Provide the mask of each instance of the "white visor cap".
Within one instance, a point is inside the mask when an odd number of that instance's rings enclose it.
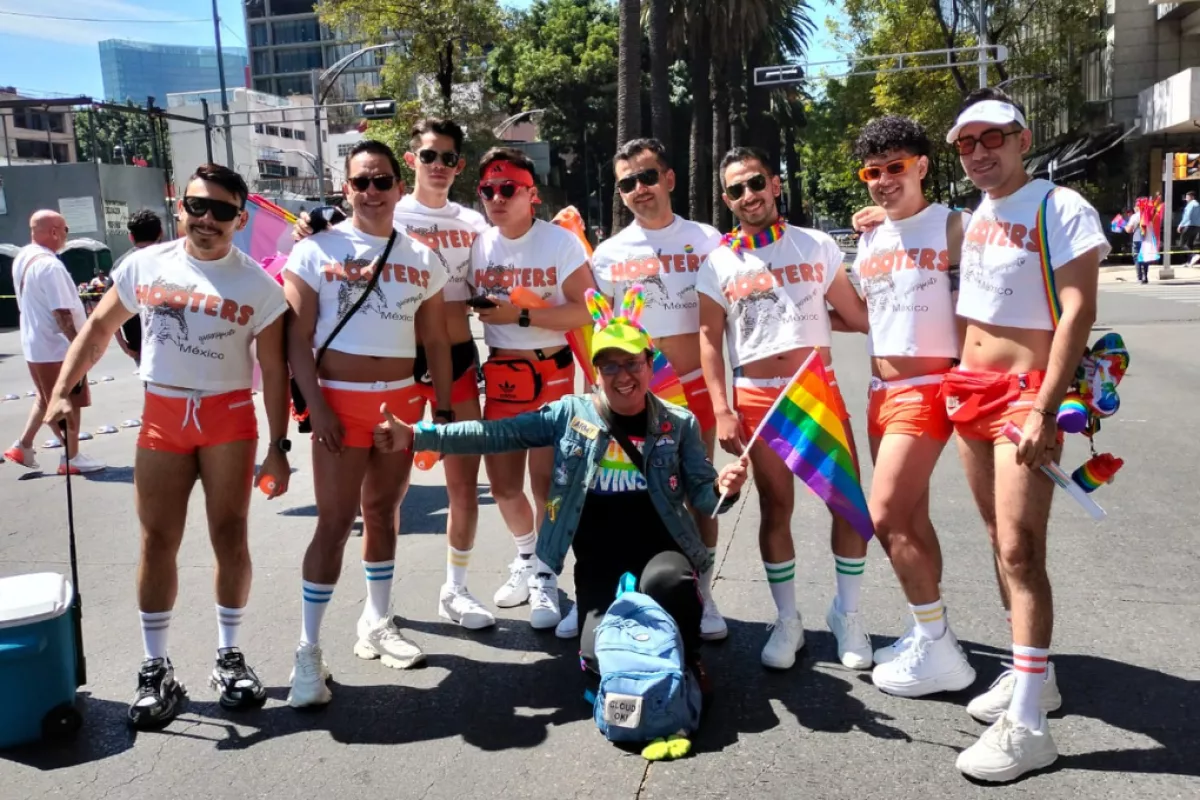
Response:
[[[946,136],[946,142],[951,145],[957,140],[963,127],[976,122],[990,123],[998,126],[1002,126],[1017,122],[1023,128],[1027,127],[1024,115],[1015,105],[1004,101],[994,100],[984,100],[970,106],[959,115],[955,123]]]

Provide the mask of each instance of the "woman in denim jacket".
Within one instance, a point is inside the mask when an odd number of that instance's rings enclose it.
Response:
[[[575,582],[581,630],[581,655],[594,671],[594,631],[614,597],[620,576],[627,571],[639,577],[639,591],[654,597],[678,622],[689,661],[698,668],[702,606],[696,577],[712,563],[684,500],[701,513],[723,512],[734,504],[747,475],[744,460],[727,465],[719,473],[708,459],[697,422],[688,410],[661,401],[648,390],[652,374],[653,345],[638,321],[640,306],[631,300],[637,286],[627,296],[622,316],[613,318],[602,298],[589,291],[589,305],[602,324],[592,340],[592,358],[602,390],[596,395],[571,395],[511,419],[409,427],[383,409],[386,421],[376,431],[375,446],[384,451],[412,448],[448,454],[483,454],[551,446],[556,448],[551,489],[539,532],[536,580],[552,591],[569,549],[575,547]]]

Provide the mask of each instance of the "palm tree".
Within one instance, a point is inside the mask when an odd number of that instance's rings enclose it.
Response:
[[[669,71],[672,60],[669,50],[669,30],[670,0],[648,0],[648,33],[650,53],[650,86],[651,130],[652,136],[669,148],[671,144],[670,78]]]
[[[619,21],[618,100],[617,143],[618,148],[627,141],[641,135],[641,0],[619,0],[618,11]],[[614,186],[613,207],[613,224],[612,229],[614,233],[629,223],[630,216]]]

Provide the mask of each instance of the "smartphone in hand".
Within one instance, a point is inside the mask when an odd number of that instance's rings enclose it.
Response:
[[[485,309],[496,308],[498,304],[484,296],[472,296],[465,301],[466,304],[471,307],[477,309]]]

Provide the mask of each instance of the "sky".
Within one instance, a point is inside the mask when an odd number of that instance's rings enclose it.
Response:
[[[97,43],[109,38],[129,39],[166,44],[214,44],[210,0],[37,0],[0,0],[0,86],[15,86],[21,94],[43,97],[83,95],[103,99],[103,88]],[[245,28],[241,0],[219,0],[222,46],[245,47]],[[838,4],[832,0],[810,0],[819,31],[807,58],[812,62],[838,57],[823,22]],[[502,0],[503,4],[518,7],[528,6],[531,0]],[[75,21],[46,19],[54,16],[102,21]]]

